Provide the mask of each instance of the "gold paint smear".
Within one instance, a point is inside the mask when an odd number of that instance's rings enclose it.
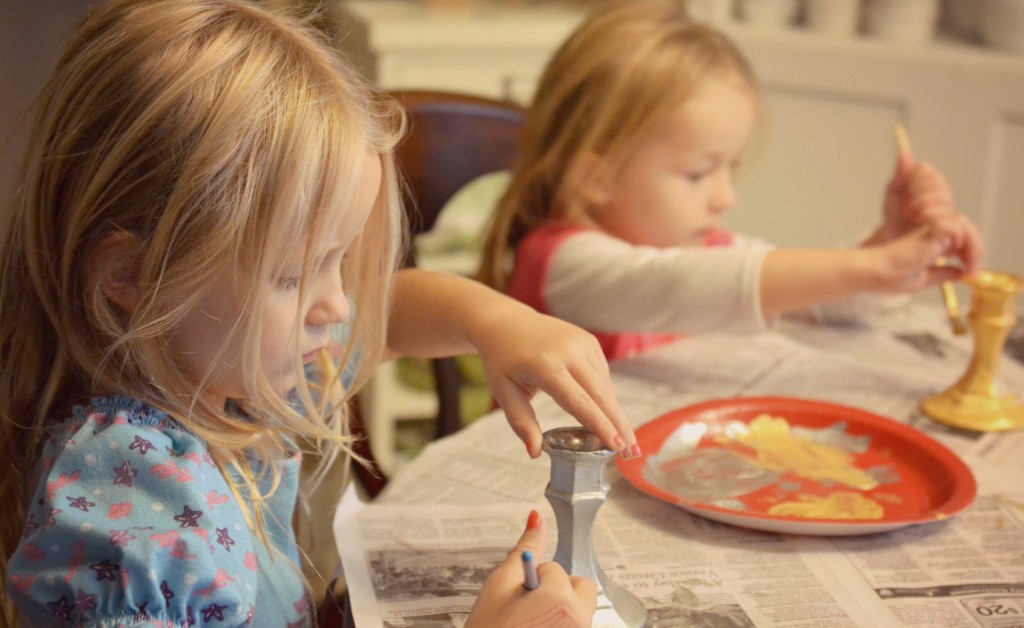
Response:
[[[756,451],[755,458],[736,452],[763,468],[783,473],[790,472],[798,476],[814,480],[830,480],[856,489],[869,490],[877,486],[878,482],[867,472],[856,467],[851,453],[838,447],[814,442],[806,437],[793,436],[787,419],[761,414],[749,423],[747,432],[734,439]]]
[[[809,495],[798,495],[798,501],[783,502],[771,507],[767,512],[772,515],[808,518],[873,520],[880,519],[884,516],[884,508],[873,500],[855,492],[844,491],[833,493],[825,497]]]

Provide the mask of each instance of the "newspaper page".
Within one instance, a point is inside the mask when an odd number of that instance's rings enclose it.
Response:
[[[981,495],[968,510],[945,522],[905,528],[881,535],[829,540],[838,554],[828,560],[829,567],[857,599],[881,602],[900,626],[1010,628],[1024,628],[1024,493],[1013,495]]]
[[[979,483],[979,496],[971,507],[951,519],[871,535],[847,537],[803,537],[750,530],[707,520],[647,496],[631,486],[611,464],[605,476],[612,489],[595,522],[594,544],[600,564],[610,578],[640,598],[648,611],[648,626],[946,626],[1024,628],[1024,433],[978,433],[944,427],[919,413],[920,400],[949,386],[962,374],[971,355],[970,340],[950,335],[939,317],[930,328],[916,315],[905,325],[866,329],[797,328],[752,336],[714,335],[695,337],[614,365],[613,376],[619,399],[637,426],[673,409],[714,398],[769,395],[811,398],[859,407],[916,427],[950,448],[969,464]],[[550,469],[547,457],[531,460],[498,411],[430,447],[394,478],[377,502],[336,517],[336,533],[353,599],[363,601],[355,609],[359,627],[461,626],[483,581],[519,538],[529,509],[541,510],[548,522],[548,559],[553,555],[555,522],[543,495]],[[542,430],[575,422],[548,397],[541,395],[533,403]],[[1024,392],[1024,367],[1016,355],[1006,355],[1000,381],[1013,394]]]
[[[598,562],[609,578],[638,597],[648,611],[648,626],[763,626],[774,627],[849,626],[971,626],[1009,628],[1024,625],[1024,502],[983,496],[966,512],[950,520],[861,537],[837,538],[800,537],[748,530],[700,518],[666,503],[635,496],[610,500],[600,509],[593,533]],[[533,507],[544,514],[549,532],[546,558],[553,556],[555,523],[549,505],[541,502],[480,506],[372,504],[336,525],[347,579],[359,626],[390,628],[462,625],[487,574],[502,561],[521,534],[528,511]]]
[[[832,581],[832,573],[803,558],[798,550],[799,539],[744,530],[693,517],[669,505],[648,499],[632,505],[607,503],[594,526],[594,543],[602,569],[611,580],[636,595],[648,610],[648,626],[864,626],[889,620],[880,606],[872,616]],[[462,626],[485,578],[505,557],[522,533],[527,514],[532,507],[543,513],[549,531],[556,529],[553,515],[547,503],[495,504],[486,508],[454,505],[417,507],[376,503],[337,523],[350,598],[364,602],[353,607],[357,626],[386,628],[440,626]],[[549,533],[546,558],[554,554],[555,535]]]

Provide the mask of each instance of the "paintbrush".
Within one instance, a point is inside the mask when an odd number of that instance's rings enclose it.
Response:
[[[955,290],[952,282],[946,281],[941,283],[941,289],[950,324],[954,334],[961,335],[966,334],[966,326],[962,318]],[[913,158],[913,154],[905,128],[900,124],[896,124],[895,129],[896,141],[900,155],[907,155]],[[939,259],[937,263],[941,265],[946,265],[946,259]]]

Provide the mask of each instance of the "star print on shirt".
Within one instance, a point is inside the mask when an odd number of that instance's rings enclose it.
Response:
[[[223,621],[224,617],[223,611],[229,607],[226,605],[219,605],[214,603],[202,610],[203,622],[209,622],[213,619],[217,619],[219,621]]]
[[[74,608],[74,604],[65,596],[63,596],[55,601],[47,603],[47,607],[51,612],[55,616],[65,620],[70,620],[70,615]]]
[[[115,582],[117,578],[116,575],[119,570],[119,565],[112,564],[107,560],[103,560],[102,562],[89,565],[91,569],[97,573],[96,577],[97,581],[110,580]]]
[[[138,471],[130,466],[126,460],[124,464],[119,467],[114,468],[115,478],[113,481],[113,485],[122,485],[130,487],[133,486],[134,478],[138,475]]]
[[[174,516],[174,519],[179,522],[181,528],[198,527],[198,518],[203,515],[203,511],[193,510],[187,505],[184,505],[182,513]]]
[[[89,512],[89,508],[95,505],[95,503],[88,501],[85,496],[74,498],[67,496],[66,497],[71,507],[81,510],[85,512]]]
[[[138,449],[141,455],[145,455],[147,452],[156,448],[151,441],[145,439],[140,436],[136,435],[134,441],[128,446],[129,450]]]
[[[232,545],[235,545],[235,541],[229,536],[229,530],[226,528],[216,528],[217,539],[216,542],[222,545],[229,553]]]
[[[91,612],[97,609],[98,594],[88,594],[79,589],[76,594],[75,609],[80,612]]]
[[[110,545],[117,547],[126,547],[129,541],[138,538],[131,534],[126,530],[110,530]]]

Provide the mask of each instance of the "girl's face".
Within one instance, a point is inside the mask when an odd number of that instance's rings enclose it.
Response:
[[[602,203],[596,206],[592,218],[608,233],[634,244],[659,247],[700,246],[709,232],[721,228],[721,214],[734,205],[736,198],[733,182],[733,173],[753,127],[756,113],[755,99],[749,87],[732,78],[712,77],[704,81],[687,101],[671,112],[666,122],[642,142],[634,154],[614,176]]]
[[[260,355],[262,370],[275,391],[283,394],[296,386],[302,374],[295,364],[296,347],[301,351],[304,364],[311,362],[318,351],[326,347],[330,338],[329,326],[347,321],[351,311],[342,285],[341,265],[346,252],[361,231],[377,197],[381,178],[379,157],[367,155],[359,185],[348,208],[335,233],[331,235],[327,254],[308,279],[309,285],[306,299],[299,299],[303,248],[297,244],[294,260],[286,261],[266,292],[261,323]],[[241,369],[241,347],[231,345],[223,358],[217,359],[217,353],[231,329],[244,315],[241,296],[235,288],[234,275],[246,269],[228,270],[211,285],[196,308],[172,339],[172,347],[192,377],[200,381],[212,367],[210,394],[225,398],[244,398],[246,394]],[[298,339],[293,336],[297,316],[301,319]]]

